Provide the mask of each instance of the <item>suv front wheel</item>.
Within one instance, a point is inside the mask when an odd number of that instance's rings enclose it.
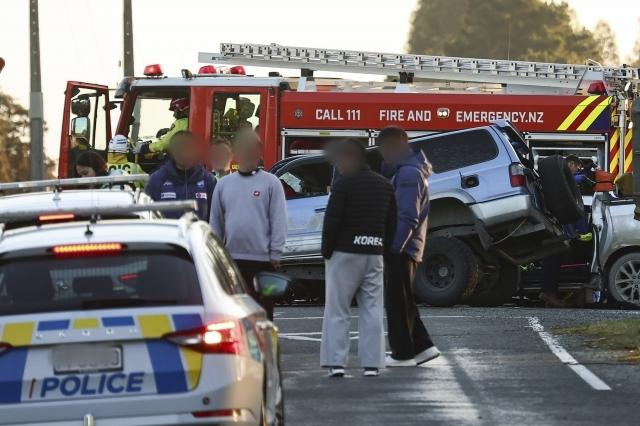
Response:
[[[418,268],[415,284],[415,293],[419,301],[435,306],[450,306],[464,301],[473,294],[479,279],[480,274],[478,260],[470,248],[462,241],[456,238],[438,237],[432,237],[427,240],[423,261]]]

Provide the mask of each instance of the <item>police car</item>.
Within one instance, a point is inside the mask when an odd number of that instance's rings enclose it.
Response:
[[[179,220],[159,219],[96,219],[115,209],[96,207],[90,219],[8,228],[0,236],[0,424],[70,426],[239,424],[244,425],[283,425],[284,419],[277,330],[261,308],[247,293],[246,286],[229,256],[206,224],[187,211]],[[286,291],[288,279],[275,273],[262,273],[255,278],[256,289],[265,296],[278,297]],[[195,209],[195,202],[161,202],[123,207],[122,214],[182,208]],[[0,213],[0,223],[11,219],[28,223],[34,211]]]

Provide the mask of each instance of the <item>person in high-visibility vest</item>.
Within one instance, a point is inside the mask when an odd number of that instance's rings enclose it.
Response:
[[[174,98],[170,103],[169,111],[173,111],[175,119],[170,128],[165,134],[155,141],[150,143],[142,142],[137,144],[135,152],[138,154],[159,153],[166,151],[173,136],[178,132],[183,131],[187,131],[189,127],[189,99],[185,97],[186,98]]]
[[[123,135],[116,135],[109,141],[107,157],[107,169],[110,174],[143,174],[145,173],[139,164],[131,161],[129,156],[130,150],[130,146],[128,138]]]

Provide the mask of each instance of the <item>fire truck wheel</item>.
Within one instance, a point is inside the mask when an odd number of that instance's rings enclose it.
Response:
[[[474,291],[480,276],[478,260],[468,245],[456,238],[438,237],[428,238],[423,258],[423,262],[419,265],[415,283],[415,294],[419,301],[435,306],[451,306],[465,301]]]
[[[576,223],[584,214],[584,207],[581,194],[571,172],[565,162],[562,156],[558,155],[554,155],[540,160],[538,164],[538,169],[541,176],[543,193],[546,207],[558,220],[562,225]]]
[[[471,296],[468,302],[470,306],[493,307],[500,306],[510,301],[517,290],[521,278],[520,267],[512,264],[502,263],[497,269],[489,273],[483,275],[475,291]]]

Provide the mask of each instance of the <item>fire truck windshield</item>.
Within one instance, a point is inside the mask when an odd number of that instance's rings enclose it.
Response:
[[[143,91],[137,93],[135,106],[129,118],[129,136],[130,140],[135,141],[139,140],[146,141],[153,141],[157,139],[159,133],[162,134],[164,129],[169,129],[175,120],[174,113],[169,109],[172,98],[188,98],[188,91],[183,89],[158,90],[156,89],[152,91]]]

